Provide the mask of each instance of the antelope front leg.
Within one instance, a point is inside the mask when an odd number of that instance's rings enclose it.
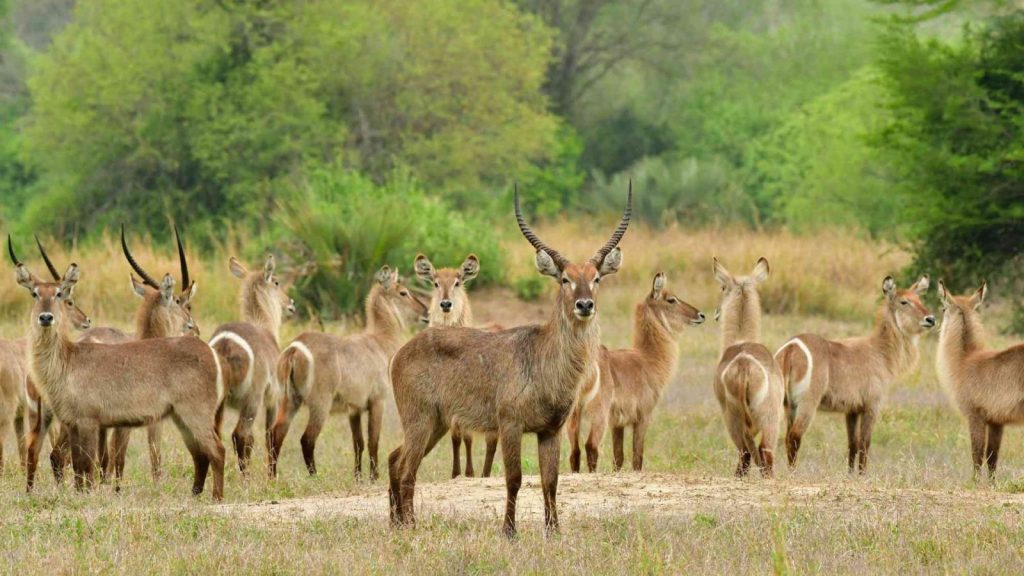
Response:
[[[30,415],[29,422],[29,427],[26,438],[26,492],[31,492],[34,486],[35,474],[37,469],[39,457],[44,439],[47,438],[47,432],[52,421],[51,416],[40,407],[38,411]],[[54,473],[57,483],[61,483],[63,470],[55,468]]]
[[[633,448],[632,463],[634,471],[641,471],[643,466],[644,450],[645,439],[648,423],[647,419],[641,419],[633,426]]]
[[[878,416],[878,408],[869,409],[865,411],[861,417],[859,436],[859,444],[858,448],[859,456],[859,473],[863,474],[866,472],[873,428]]]
[[[514,538],[516,534],[516,506],[518,494],[522,481],[521,444],[522,432],[519,428],[512,426],[504,426],[500,431],[500,439],[505,471],[507,496],[506,505],[506,511],[503,526],[503,531],[508,538]]]
[[[356,410],[349,413],[349,419],[353,445],[354,461],[354,474],[356,479],[361,479],[362,475],[362,458],[365,445],[362,431],[361,420],[361,411]]]
[[[855,472],[858,452],[859,448],[859,441],[857,429],[858,421],[860,418],[860,413],[856,412],[846,414],[845,418],[848,438],[848,467],[851,474]]]
[[[571,412],[566,425],[567,433],[569,438],[571,450],[569,459],[571,472],[576,473],[580,472],[581,462],[580,437],[580,411],[578,406]]]
[[[486,436],[486,451],[485,455],[484,468],[482,476],[486,478],[491,476],[494,457],[497,451],[498,439],[497,435],[489,431]]]
[[[614,470],[617,471],[621,470],[624,460],[624,427],[618,426],[613,426],[612,429],[613,451],[613,460]]]
[[[1004,425],[999,424],[988,424],[988,434],[986,452],[986,458],[990,480],[995,475],[997,463],[1003,432]]]
[[[370,480],[375,481],[379,478],[378,461],[380,438],[384,408],[384,400],[379,400],[371,403],[369,407],[368,416],[368,453],[370,472]]]
[[[460,451],[462,442],[462,438],[457,427],[453,426],[451,430],[452,456],[452,466],[451,477],[456,478],[462,474],[461,465],[461,455]]]
[[[475,477],[475,472],[472,459],[472,452],[473,434],[470,432],[463,435],[463,441],[465,448],[465,455],[466,459],[465,474],[466,477]]]
[[[557,533],[559,529],[558,522],[556,500],[560,455],[560,442],[559,433],[538,433],[538,450],[541,481],[545,507],[545,534]]]
[[[968,419],[969,433],[971,445],[971,452],[974,471],[974,479],[977,480],[981,477],[981,470],[984,457],[987,427],[986,423],[980,415],[976,414],[969,414]]]
[[[75,470],[75,481],[76,487],[79,491],[91,489],[94,482],[94,463],[96,459],[98,438],[99,438],[98,426],[87,423],[79,423],[70,427],[70,434],[72,453],[72,462]]]
[[[163,421],[161,420],[151,424],[147,428],[147,442],[150,460],[151,470],[151,477],[155,483],[160,481],[162,473],[161,462],[162,458],[161,453],[162,431]],[[123,455],[117,462],[119,476],[123,476],[125,461]]]

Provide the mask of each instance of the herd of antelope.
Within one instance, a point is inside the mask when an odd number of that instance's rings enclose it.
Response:
[[[631,221],[632,189],[623,216],[608,241],[587,260],[577,264],[541,241],[525,222],[515,193],[517,227],[535,250],[536,270],[558,282],[556,301],[547,323],[508,328],[493,325],[474,327],[466,286],[480,271],[480,259],[470,254],[458,268],[438,269],[421,253],[412,264],[417,278],[433,286],[430,303],[423,302],[389,266],[378,270],[366,301],[366,327],[362,333],[343,337],[319,332],[304,333],[280,349],[281,320],[296,311],[271,256],[255,271],[231,257],[228,270],[241,281],[241,320],[217,327],[208,343],[201,340],[191,310],[197,287],[190,278],[184,249],[175,229],[181,285],[168,273],[158,281],[133,258],[122,226],[121,242],[134,294],[140,298],[134,334],[94,326],[72,299],[81,274],[75,263],[62,274],[35,240],[51,279],[37,277],[18,258],[11,237],[7,244],[18,282],[34,299],[26,338],[0,342],[0,439],[14,426],[30,492],[44,439],[49,439],[51,468],[59,483],[69,462],[79,490],[94,484],[94,469],[120,487],[130,429],[146,427],[153,479],[161,477],[161,424],[168,418],[176,425],[194,462],[193,494],[200,495],[212,465],[214,499],[223,499],[225,452],[220,433],[225,405],[238,409],[238,419],[231,436],[239,468],[245,474],[253,453],[255,421],[263,409],[268,472],[275,477],[283,443],[297,410],[306,405],[310,416],[299,442],[309,474],[316,474],[315,443],[331,411],[346,410],[351,427],[355,475],[361,475],[364,449],[368,450],[369,477],[376,480],[383,411],[392,396],[402,423],[403,443],[388,455],[390,513],[394,525],[412,525],[416,476],[421,462],[443,436],[452,432],[453,477],[462,474],[461,451],[465,445],[465,475],[473,476],[472,435],[481,434],[488,444],[482,475],[489,476],[499,446],[508,490],[503,531],[515,535],[517,497],[522,481],[521,447],[523,434],[537,435],[546,530],[558,528],[556,500],[563,426],[570,438],[570,470],[580,472],[582,434],[588,471],[597,471],[600,441],[611,427],[614,469],[623,467],[625,428],[632,427],[632,469],[642,470],[646,432],[659,399],[677,367],[679,334],[704,322],[704,314],[668,290],[666,276],[658,272],[635,309],[633,348],[610,350],[600,344],[596,298],[601,282],[623,266],[620,243]],[[773,354],[760,340],[761,306],[757,287],[770,278],[770,263],[761,257],[747,276],[732,275],[716,258],[712,267],[722,296],[714,317],[721,324],[721,347],[712,387],[738,455],[735,475],[746,476],[753,462],[765,477],[771,477],[781,428],[789,466],[795,466],[802,439],[818,409],[846,414],[850,472],[866,471],[873,428],[888,384],[917,365],[919,337],[937,323],[920,298],[930,286],[927,275],[903,290],[888,276],[882,281],[883,300],[871,335],[836,341],[813,334],[797,334]],[[985,284],[970,296],[952,296],[939,281],[938,288],[944,311],[937,358],[938,373],[968,420],[974,471],[995,471],[1004,425],[1024,422],[1024,344],[996,352],[983,346],[978,309],[988,292]],[[430,327],[409,338],[411,329],[423,322]],[[361,425],[367,415],[367,443]]]

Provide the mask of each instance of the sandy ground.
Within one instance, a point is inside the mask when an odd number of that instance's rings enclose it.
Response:
[[[931,509],[950,509],[1008,507],[1024,510],[1024,494],[1010,494],[984,489],[947,491],[877,487],[858,480],[822,484],[692,477],[683,475],[618,473],[593,475],[563,474],[559,484],[559,514],[597,517],[620,514],[639,513],[655,516],[687,517],[703,512],[747,510],[752,511],[787,506],[806,506],[821,512],[840,511],[850,512],[867,508],[874,511],[923,507]],[[226,515],[276,520],[286,522],[333,516],[384,519],[388,517],[386,484],[380,482],[352,494],[256,503],[218,505],[214,510]],[[446,482],[417,485],[417,513],[421,518],[432,515],[451,517],[499,517],[503,512],[505,490],[503,478],[460,478]],[[536,519],[541,517],[543,508],[539,476],[525,476],[519,499],[519,518]]]

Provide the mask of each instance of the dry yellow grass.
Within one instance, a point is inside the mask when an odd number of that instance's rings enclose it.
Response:
[[[506,542],[498,530],[503,491],[500,480],[449,480],[450,444],[444,440],[425,461],[420,475],[421,495],[444,497],[446,501],[418,502],[424,513],[416,530],[391,531],[386,523],[385,483],[358,483],[351,476],[351,439],[343,414],[330,419],[319,444],[320,476],[307,477],[297,443],[306,415],[297,417],[282,456],[280,480],[271,482],[258,472],[242,479],[230,455],[225,506],[187,497],[192,465],[173,429],[164,438],[168,476],[159,486],[150,482],[142,434],[136,434],[129,452],[126,489],[118,496],[106,485],[87,495],[56,487],[45,473],[36,494],[25,496],[21,469],[9,465],[0,477],[0,545],[11,572],[28,573],[407,573],[666,574],[689,573],[1016,573],[1024,558],[1024,508],[1020,503],[1024,465],[1020,429],[1007,430],[998,480],[993,485],[972,483],[965,427],[937,383],[933,366],[935,335],[923,339],[920,368],[894,385],[875,432],[871,470],[865,478],[847,477],[843,418],[821,414],[806,438],[800,468],[771,482],[732,480],[734,456],[710,389],[717,352],[718,327],[711,321],[680,336],[680,369],[668,388],[648,436],[644,475],[610,473],[610,441],[603,445],[599,476],[568,479],[560,492],[563,534],[546,539],[526,502],[518,542]],[[762,254],[771,260],[774,275],[765,286],[765,306],[777,312],[764,318],[764,341],[772,347],[806,329],[838,337],[867,331],[877,304],[881,278],[906,264],[907,254],[851,237],[823,235],[808,238],[737,231],[651,231],[639,227],[626,234],[624,271],[601,286],[599,316],[605,341],[612,347],[629,344],[633,303],[644,296],[656,269],[668,271],[672,289],[709,313],[719,297],[709,271],[712,254],[740,271]],[[75,256],[86,270],[79,299],[102,321],[126,326],[136,303],[127,286],[127,268],[114,241]],[[198,317],[207,335],[216,323],[233,317],[238,286],[225,270],[226,253],[192,264],[200,288]],[[510,325],[546,318],[551,298],[520,303],[507,288],[491,288],[473,293],[477,321]],[[604,238],[576,225],[539,226],[541,238],[577,259],[586,257]],[[20,334],[30,298],[12,282],[0,282],[4,335]],[[512,235],[506,243],[511,278],[535,275],[531,249]],[[154,274],[178,270],[171,245],[154,252],[139,242],[136,255]],[[400,442],[400,428],[393,409],[386,415],[382,448],[385,453]],[[525,474],[537,474],[534,441],[524,440]],[[536,482],[528,477],[523,499],[537,501]],[[306,327],[299,322],[285,327],[286,341]],[[25,245],[22,257],[32,264],[38,261]],[[54,256],[64,264],[68,258],[54,246]],[[994,337],[993,345],[1007,345],[1006,337]]]

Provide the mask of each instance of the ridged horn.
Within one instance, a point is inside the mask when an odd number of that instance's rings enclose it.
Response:
[[[57,282],[63,281],[61,275],[48,256],[37,235],[34,235],[39,252],[54,280]]]
[[[516,184],[514,190],[514,206],[517,223],[523,235],[531,244],[538,251],[542,250],[552,258],[558,267],[563,269],[569,264],[569,260],[564,257],[560,253],[544,244],[530,228],[526,223],[521,211],[519,200],[518,185]]]
[[[187,263],[183,246],[177,226],[174,224],[174,229],[180,262],[182,290],[187,291],[191,286]]]
[[[590,260],[595,266],[600,267],[605,257],[619,244],[627,229],[631,218],[632,210],[632,182],[630,178],[628,193],[627,204],[619,224],[607,242],[597,252]]]
[[[12,239],[10,234],[8,234],[8,252],[13,264],[16,266],[22,266],[23,264],[17,257],[14,250],[13,245]]]
[[[125,235],[125,227],[122,222],[121,229],[121,242],[123,253],[132,268],[140,277],[145,284],[155,289],[160,290],[160,286],[151,276],[147,274],[135,260],[131,254],[126,242]]]

